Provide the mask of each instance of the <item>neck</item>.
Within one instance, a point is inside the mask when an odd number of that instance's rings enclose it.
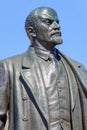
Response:
[[[45,41],[40,42],[36,40],[33,42],[33,46],[39,48],[41,48],[43,50],[47,50],[52,51],[55,46],[55,44],[51,43],[43,42]]]

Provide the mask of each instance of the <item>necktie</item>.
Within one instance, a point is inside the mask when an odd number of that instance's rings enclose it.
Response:
[[[54,86],[53,84],[55,84],[58,77],[58,73],[59,67],[58,66],[58,62],[54,55],[52,54],[50,54],[49,57],[49,61],[50,63],[46,70],[47,75],[46,78],[47,76],[46,81],[46,86],[51,86],[49,85]]]
[[[58,72],[58,62],[55,56],[51,53],[50,52],[50,57],[49,57],[52,62],[52,70],[56,72]]]

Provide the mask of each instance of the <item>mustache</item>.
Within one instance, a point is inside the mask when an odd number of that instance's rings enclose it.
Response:
[[[50,32],[50,36],[52,36],[57,34],[57,35],[61,36],[61,31],[57,30],[54,30]]]

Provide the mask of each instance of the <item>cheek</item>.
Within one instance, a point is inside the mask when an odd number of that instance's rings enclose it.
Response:
[[[44,33],[47,33],[49,29],[48,26],[46,26],[43,22],[41,25],[40,23],[38,27],[37,25],[38,30],[40,30]]]
[[[48,30],[44,29],[45,28],[41,28],[39,29],[38,27],[38,32],[37,32],[39,36],[45,38],[49,37],[49,35]]]
[[[36,26],[36,35],[41,38],[48,39],[50,36],[49,29],[45,26],[41,24],[40,24]]]

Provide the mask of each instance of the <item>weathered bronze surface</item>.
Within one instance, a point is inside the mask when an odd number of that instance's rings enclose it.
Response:
[[[0,61],[0,130],[58,130],[87,130],[87,72],[83,66],[83,65],[72,59],[68,57],[64,54],[55,48],[55,46],[61,44],[62,42],[59,20],[56,12],[54,9],[47,7],[41,7],[34,10],[30,13],[26,19],[25,24],[25,29],[28,36],[31,42],[31,44],[26,52],[22,54]],[[7,120],[7,125],[6,123]]]

